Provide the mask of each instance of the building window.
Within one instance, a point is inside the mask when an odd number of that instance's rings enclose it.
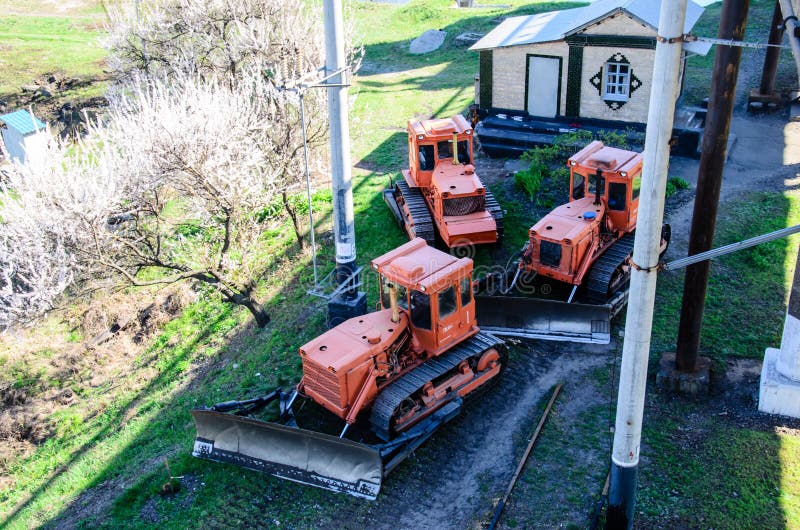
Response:
[[[610,109],[616,111],[626,104],[633,95],[642,85],[641,80],[635,75],[631,64],[623,54],[617,52],[607,60],[601,67],[589,80],[590,84],[596,88],[600,97]]]
[[[606,62],[604,70],[604,90],[603,99],[614,101],[627,101],[629,97],[630,77],[630,65],[627,63],[613,62]]]

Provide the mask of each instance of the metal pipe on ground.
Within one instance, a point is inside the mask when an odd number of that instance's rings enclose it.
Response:
[[[525,451],[519,463],[503,497],[497,504],[492,520],[487,530],[494,530],[497,525],[511,493],[537,441],[548,415],[563,386],[563,383],[559,383],[554,390],[548,403],[541,417]]]
[[[687,0],[673,0],[661,3],[651,94],[649,104],[638,220],[632,260],[638,265],[632,271],[621,366],[609,490],[609,505],[606,522],[606,529],[631,529],[633,524],[642,424],[654,305],[671,137],[680,78],[684,27]]]
[[[724,167],[727,156],[727,147],[742,48],[737,46],[717,45],[712,76],[711,94],[708,115],[703,135],[697,185],[688,250],[688,256],[707,251],[712,248]],[[703,315],[710,265],[707,260],[687,267],[685,279],[675,361],[678,370],[685,373],[696,372]],[[743,40],[750,0],[724,0],[718,35],[720,39]]]

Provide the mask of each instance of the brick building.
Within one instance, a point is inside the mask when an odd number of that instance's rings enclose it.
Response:
[[[545,124],[570,124],[579,126],[628,129],[643,128],[647,118],[661,0],[599,0],[588,6],[507,19],[469,49],[479,52],[479,72],[476,100],[482,114],[527,124],[532,135],[539,121]],[[689,33],[703,12],[703,8],[689,0],[684,33]],[[698,42],[684,44],[684,54],[706,54],[711,46]]]

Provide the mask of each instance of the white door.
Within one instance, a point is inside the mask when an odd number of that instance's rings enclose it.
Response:
[[[558,113],[560,70],[560,59],[556,57],[546,57],[530,56],[528,60],[527,101],[527,110],[530,115],[544,117],[555,117]]]

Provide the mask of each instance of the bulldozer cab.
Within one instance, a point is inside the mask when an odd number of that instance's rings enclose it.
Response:
[[[380,297],[382,308],[387,309],[391,307],[390,287],[396,288],[399,310],[406,312],[415,341],[431,356],[435,356],[478,331],[471,288],[472,260],[465,258],[458,259],[427,245],[423,239],[417,238],[372,261],[372,266],[380,276]]]
[[[643,155],[639,153],[605,146],[601,141],[593,141],[569,159],[568,164],[570,171],[570,202],[589,197],[595,198],[595,203],[602,203],[605,208],[608,228],[617,232],[629,232],[635,228],[637,219]]]
[[[467,120],[461,114],[452,118],[424,120],[408,120],[408,131],[410,176],[413,181],[408,184],[413,187],[430,187],[434,171],[439,164],[443,162],[462,165],[471,164],[473,159],[473,131]]]

